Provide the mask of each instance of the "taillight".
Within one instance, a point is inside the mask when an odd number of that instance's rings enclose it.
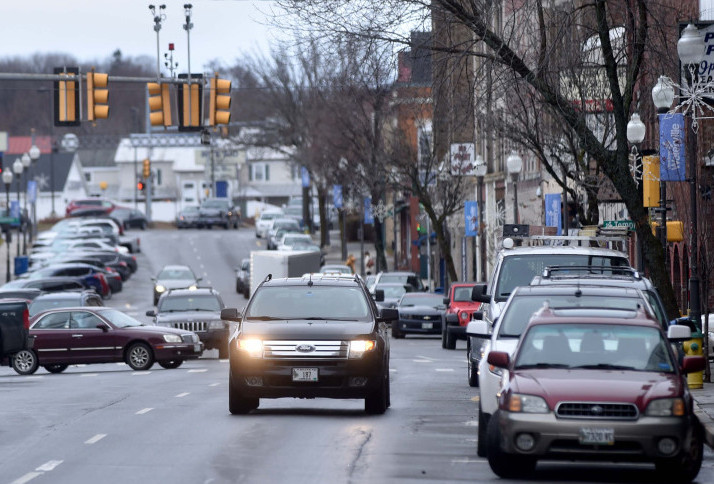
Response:
[[[23,312],[23,324],[24,328],[29,330],[30,325],[29,316],[29,312],[28,308],[25,308]]]
[[[120,260],[119,265],[123,267],[128,267],[128,264],[126,262],[122,261],[121,262]]]
[[[136,262],[137,258],[136,260],[136,256],[132,256],[134,255],[131,256],[134,262]]]
[[[137,238],[137,246],[139,246],[140,248],[141,243],[140,238]]]
[[[103,296],[104,295],[109,293],[109,289],[108,284],[105,277],[102,273],[97,273],[102,289]]]
[[[114,269],[108,266],[107,266],[104,268],[108,271],[106,272],[112,272],[110,273],[117,272]]]

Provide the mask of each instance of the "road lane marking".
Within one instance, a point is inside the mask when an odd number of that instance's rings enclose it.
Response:
[[[201,265],[200,263],[200,268],[203,269],[205,269],[205,265],[202,263]]]
[[[397,369],[391,368],[388,370],[391,372],[397,372]]]
[[[104,438],[107,434],[96,434],[96,435],[85,441],[84,443],[90,445],[95,443]]]
[[[480,397],[479,396],[475,396],[471,398],[471,401],[478,402],[480,401]]]
[[[451,462],[453,464],[461,464],[478,463],[482,463],[487,461],[483,458],[479,459],[467,458],[469,457],[465,458],[460,458],[452,459]]]
[[[420,355],[416,355],[416,357],[421,359],[433,361],[437,361],[435,360],[437,359],[426,356]]]
[[[432,363],[432,361],[430,360],[418,359],[414,359],[413,362],[416,363]]]
[[[179,398],[181,398],[186,396],[190,394],[191,393],[185,392],[183,393],[178,394],[174,397]]]
[[[132,374],[136,376],[147,375],[151,373],[151,371],[150,371],[137,371]]]
[[[193,247],[193,251],[195,252],[199,252],[198,251],[196,247]]]
[[[474,426],[478,427],[478,421],[476,420],[471,420],[464,423],[465,426],[470,426],[468,427]]]
[[[36,468],[35,471],[39,471],[46,472],[52,471],[54,469],[64,461],[62,460],[51,460]]]
[[[131,304],[129,303],[125,303],[125,308],[129,309],[131,308]]]
[[[452,368],[438,368],[434,370],[438,372],[452,372],[455,370]]]
[[[152,408],[145,408],[136,412],[136,415],[140,415],[145,414],[154,409]]]
[[[89,374],[85,374],[79,375],[82,377],[94,377],[98,376],[98,373],[87,373]]]
[[[187,373],[199,373],[206,372],[209,370],[205,369],[191,369],[187,371],[189,372]]]
[[[201,260],[201,256],[197,256],[197,260],[201,261],[199,260]]]
[[[43,474],[42,472],[30,472],[19,478],[11,483],[12,484],[24,484],[37,477]]]
[[[219,386],[221,384],[219,383],[213,383],[208,385],[211,387]]]

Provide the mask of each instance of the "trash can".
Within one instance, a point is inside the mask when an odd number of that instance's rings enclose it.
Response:
[[[27,272],[29,267],[29,260],[28,256],[16,256],[14,259],[14,275],[17,276],[23,274]]]

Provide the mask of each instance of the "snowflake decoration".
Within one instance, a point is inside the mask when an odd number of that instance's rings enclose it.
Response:
[[[505,224],[506,217],[505,210],[505,200],[496,200],[496,207],[494,213],[496,224],[496,230]]]
[[[352,214],[357,212],[360,208],[360,207],[355,201],[353,198],[348,198],[350,199],[345,199],[343,203],[343,210],[347,213]]]
[[[695,134],[698,132],[698,119],[705,119],[705,109],[710,113],[714,113],[714,109],[710,104],[712,97],[712,88],[714,87],[711,82],[706,82],[694,81],[696,73],[696,66],[688,66],[690,82],[680,85],[668,78],[664,81],[680,92],[680,99],[684,99],[681,103],[671,109],[668,114],[679,112],[686,116],[691,116],[692,122],[692,129]]]
[[[380,199],[377,205],[371,204],[371,210],[373,217],[377,219],[382,223],[384,219],[392,215],[393,208],[384,204],[383,200]]]
[[[629,157],[629,171],[635,182],[636,186],[639,186],[639,184],[642,180],[643,168],[641,161],[641,157],[639,157],[636,148],[633,146],[632,150]]]
[[[39,189],[41,190],[49,186],[49,178],[43,173],[42,173],[35,176],[34,179],[37,183]]]

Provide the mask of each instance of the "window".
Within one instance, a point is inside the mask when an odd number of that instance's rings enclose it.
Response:
[[[69,329],[69,320],[70,312],[56,312],[48,315],[40,319],[33,327],[33,329]]]
[[[162,170],[160,169],[156,169],[155,171],[156,175],[155,180],[156,185],[158,186],[162,185]]]
[[[93,314],[88,312],[73,312],[72,314],[70,327],[73,329],[96,329],[98,324],[104,323],[103,321]]]
[[[91,173],[87,172],[84,173],[85,181],[87,182],[91,182],[92,180],[92,178]]]

